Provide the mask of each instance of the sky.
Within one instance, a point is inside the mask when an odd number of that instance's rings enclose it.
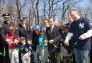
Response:
[[[80,0],[83,1],[78,4],[82,7],[85,7],[89,5],[89,0]]]
[[[79,0],[82,2],[79,2],[76,6],[78,7],[79,5],[81,9],[82,8],[85,7],[89,5],[89,0]],[[39,14],[40,14],[44,13],[42,12],[43,8],[42,10],[43,6],[43,3],[40,3],[39,6],[39,10],[40,10]],[[24,8],[23,11],[25,11],[24,14],[28,14],[27,10],[28,12],[28,8]],[[12,0],[6,0],[8,1],[7,5],[9,2],[10,5],[14,5],[14,3],[12,3]],[[58,7],[61,7],[62,5],[62,3],[59,3]],[[20,0],[23,5],[24,1],[25,0]],[[42,1],[44,0],[40,0]],[[46,1],[47,0],[45,0],[45,1]],[[30,5],[30,4],[29,3],[29,5]]]
[[[89,0],[80,0],[80,2],[75,6],[82,8],[84,8],[88,6],[89,4]],[[42,10],[43,6],[43,3],[40,3],[39,8],[39,12],[40,10],[39,14],[41,15],[43,12],[42,13],[43,8]],[[61,10],[59,11],[57,11],[58,17],[60,14]],[[63,6],[61,5],[63,4],[59,3],[58,7]],[[22,0],[21,0],[22,2],[24,1]],[[24,13],[27,14],[27,12]],[[59,16],[58,18],[60,18]],[[46,1],[47,0],[45,0],[45,1]]]
[[[80,5],[82,7],[84,7],[88,5],[89,5],[89,0],[80,0],[81,2],[77,4]],[[7,5],[9,2],[12,6],[13,5],[12,0],[6,0],[8,1]],[[24,4],[24,0],[20,0],[22,4],[23,2]],[[47,0],[45,0],[45,1],[46,1]]]

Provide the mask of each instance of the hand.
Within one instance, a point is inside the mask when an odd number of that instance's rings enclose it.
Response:
[[[10,39],[6,39],[6,42],[9,43],[12,41]]]
[[[27,41],[30,46],[32,44],[32,40],[28,41]]]
[[[49,42],[51,45],[54,41],[55,40],[50,40]]]
[[[33,53],[30,51],[27,53],[30,55]]]
[[[62,46],[62,43],[60,43],[60,46]]]
[[[80,40],[84,40],[85,38],[82,36],[79,37]]]
[[[10,39],[6,39],[7,43],[8,42],[12,41]]]
[[[48,43],[48,40],[44,40],[44,43]]]
[[[42,46],[47,46],[47,44],[42,44]]]
[[[69,42],[65,42],[64,40],[64,44],[67,46],[69,46]]]
[[[14,41],[14,43],[18,44],[16,43],[20,42],[16,39]]]

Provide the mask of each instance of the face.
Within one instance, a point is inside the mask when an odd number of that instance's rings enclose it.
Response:
[[[40,32],[41,35],[44,35],[46,33],[44,32]]]
[[[34,27],[30,26],[30,29],[33,30],[33,28]]]
[[[64,22],[60,22],[60,26],[64,26],[66,24]]]
[[[49,20],[49,24],[51,27],[54,23],[54,18],[50,18]]]
[[[29,45],[32,44],[32,41],[28,40],[28,43]]]
[[[10,21],[10,17],[4,17],[4,21]]]
[[[76,20],[78,16],[78,12],[76,11],[72,11],[71,10],[70,15],[73,20]]]
[[[27,42],[24,40],[22,40],[22,44],[25,44]]]
[[[20,21],[20,24],[26,24],[26,21]]]
[[[35,33],[38,34],[41,32],[39,30],[35,30]]]
[[[50,26],[48,21],[46,21],[45,23],[44,21],[44,26],[47,27],[49,27]]]
[[[68,27],[67,29],[66,27],[64,30],[65,33],[68,33],[69,31]]]

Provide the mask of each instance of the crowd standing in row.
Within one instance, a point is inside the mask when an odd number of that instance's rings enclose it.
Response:
[[[79,16],[79,12],[76,10],[71,10],[69,18],[68,23],[65,24],[63,21],[61,23],[60,21],[58,25],[55,25],[55,19],[52,17],[48,19],[50,20],[45,20],[42,26],[38,25],[34,26],[35,27],[29,26],[28,26],[26,21],[24,17],[20,19],[19,18],[18,25],[19,26],[15,26],[11,20],[10,19],[10,14],[4,14],[1,16],[5,19],[4,20],[2,24],[2,27],[0,29],[0,62],[3,63],[88,63],[89,53],[91,58],[92,55],[91,46],[92,27],[92,23],[85,17],[81,17]]]

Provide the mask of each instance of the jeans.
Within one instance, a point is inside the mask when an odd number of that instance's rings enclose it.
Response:
[[[48,57],[48,48],[47,47],[45,48],[40,48],[38,47],[36,51],[37,53],[37,57],[40,62],[41,60],[41,63],[47,63]]]
[[[19,63],[19,61],[18,50],[17,49],[13,49],[9,48],[9,51],[10,63]]]
[[[88,61],[88,56],[90,51],[88,50],[80,50],[75,48],[74,51],[74,52],[76,63],[87,63]]]
[[[30,53],[22,54],[21,52],[22,63],[30,63]]]
[[[32,51],[34,59],[34,63],[38,63],[37,52],[36,51]]]

